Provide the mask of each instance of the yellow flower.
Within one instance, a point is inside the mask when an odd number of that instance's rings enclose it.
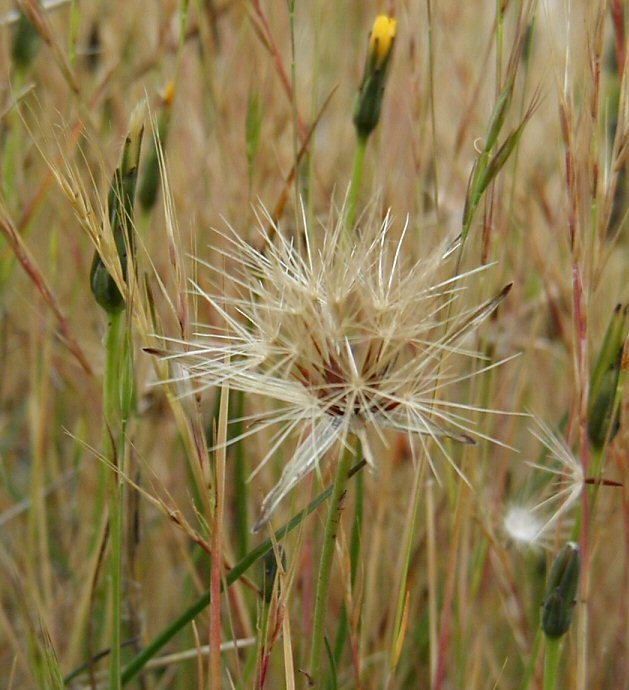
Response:
[[[395,19],[384,15],[379,15],[374,22],[369,41],[369,55],[371,59],[375,59],[375,68],[380,69],[391,52],[396,33],[396,29],[397,23]]]
[[[396,32],[396,20],[385,15],[380,15],[375,19],[369,39],[368,49],[363,77],[354,108],[353,118],[359,137],[366,139],[376,126],[380,116],[388,65],[391,55]]]

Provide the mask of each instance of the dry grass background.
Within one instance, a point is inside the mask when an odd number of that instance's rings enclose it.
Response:
[[[410,252],[418,255],[460,229],[467,184],[519,32],[533,16],[529,54],[514,61],[517,78],[504,132],[516,127],[538,92],[539,101],[517,148],[481,203],[466,245],[464,268],[497,262],[468,288],[472,301],[486,299],[513,280],[510,297],[470,344],[497,360],[520,352],[519,357],[459,391],[466,402],[502,411],[531,412],[562,433],[581,461],[590,456],[583,430],[590,370],[616,303],[627,301],[627,182],[615,178],[626,163],[629,123],[626,83],[609,64],[617,38],[623,53],[627,22],[613,18],[623,2],[460,2],[456,0],[339,3],[322,0],[294,3],[295,84],[291,97],[278,72],[291,81],[290,2],[198,1],[189,3],[183,42],[180,38],[183,2],[81,2],[44,13],[49,40],[22,70],[11,56],[12,26],[0,28],[0,156],[2,168],[0,270],[0,664],[3,688],[60,687],[44,667],[68,674],[110,643],[109,593],[103,495],[109,469],[96,456],[101,448],[105,318],[89,291],[89,272],[94,248],[57,179],[70,177],[96,208],[103,204],[134,106],[145,98],[156,115],[164,107],[157,93],[171,80],[175,85],[170,131],[163,143],[178,230],[166,221],[163,192],[150,213],[137,212],[139,278],[131,308],[137,401],[127,432],[127,474],[189,522],[188,532],[127,485],[124,508],[123,611],[124,664],[210,586],[210,558],[199,542],[211,543],[212,521],[198,468],[200,435],[211,430],[215,391],[177,401],[158,381],[167,371],[140,348],[156,344],[151,333],[190,334],[193,320],[212,321],[211,309],[182,292],[186,284],[178,270],[207,279],[188,254],[216,263],[210,228],[231,225],[253,241],[258,203],[274,209],[295,159],[294,106],[306,131],[329,94],[335,90],[314,132],[307,188],[313,216],[326,221],[331,205],[342,205],[356,144],[351,114],[372,21],[378,11],[394,11],[399,25],[380,124],[368,144],[360,207],[375,199],[379,214],[391,207],[398,233],[409,215]],[[501,528],[505,510],[535,479],[525,460],[538,461],[543,448],[527,430],[532,420],[519,416],[476,415],[482,432],[518,449],[520,453],[487,442],[452,450],[474,489],[469,489],[444,464],[441,485],[423,477],[417,516],[412,520],[414,469],[406,441],[391,434],[389,448],[379,447],[379,474],[364,476],[364,517],[356,582],[349,587],[349,558],[354,500],[351,487],[339,537],[327,630],[333,641],[344,599],[350,611],[350,634],[335,671],[338,688],[541,688],[542,651],[527,685],[524,674],[535,654],[545,571],[562,542],[558,535],[547,550],[517,548]],[[257,563],[222,598],[222,641],[258,636],[257,646],[222,655],[223,686],[266,688],[304,685],[316,574],[325,510],[321,508],[285,541],[285,584],[270,606],[271,631],[257,630],[266,616],[255,590],[261,577]],[[628,594],[629,498],[626,487],[600,487],[585,535],[582,587],[563,655],[561,688],[622,688],[629,680]],[[246,501],[250,524],[294,446],[290,442],[245,489],[235,487],[233,452],[227,455],[223,559],[231,565],[262,537],[240,537],[236,503]],[[212,674],[202,653],[133,678],[130,688],[206,688]],[[274,518],[278,527],[330,482],[332,462],[299,486]],[[604,451],[605,477],[627,484],[627,423]],[[249,185],[245,133],[247,107],[253,93],[259,97],[261,134]],[[405,568],[401,544],[413,524],[400,655],[393,654],[396,605]],[[177,652],[208,643],[208,622],[204,611],[163,650]],[[261,434],[242,445],[247,472],[264,455],[269,439]],[[279,225],[293,232],[295,196],[292,188]],[[97,682],[86,672],[72,682],[78,688]],[[151,288],[156,316],[152,325],[145,283]],[[143,162],[152,142],[148,116]],[[615,144],[607,133],[618,112]],[[107,669],[107,660],[94,663],[93,674]]]

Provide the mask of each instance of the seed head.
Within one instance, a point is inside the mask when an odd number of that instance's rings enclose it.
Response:
[[[276,227],[272,238],[263,232],[266,249],[260,252],[231,231],[222,236],[229,246],[220,269],[206,264],[220,279],[230,270],[229,289],[208,291],[195,284],[196,291],[215,311],[224,325],[204,328],[194,343],[178,343],[180,351],[169,355],[182,363],[197,389],[225,384],[246,394],[274,399],[280,404],[251,418],[250,434],[275,424],[280,427],[260,465],[264,464],[295,431],[301,438],[278,483],[266,497],[254,532],[267,522],[278,504],[300,479],[316,467],[326,452],[338,442],[344,443],[348,433],[360,437],[367,462],[374,464],[365,429],[372,427],[384,439],[383,429],[394,429],[418,436],[424,446],[428,436],[450,461],[444,438],[474,444],[473,435],[482,436],[465,415],[465,405],[443,399],[441,391],[472,376],[456,365],[456,360],[478,356],[462,346],[464,340],[504,299],[510,286],[478,306],[465,306],[465,281],[471,274],[446,277],[442,250],[414,262],[405,260],[404,231],[399,242],[390,239],[391,221],[388,215],[382,224],[369,222],[349,240],[340,221],[331,223],[319,239],[306,232],[303,253]],[[489,363],[482,371],[497,365]]]

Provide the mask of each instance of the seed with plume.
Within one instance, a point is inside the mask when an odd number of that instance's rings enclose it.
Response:
[[[585,482],[582,466],[562,437],[558,435],[546,424],[538,419],[536,428],[530,428],[531,433],[544,447],[546,451],[544,460],[536,463],[528,462],[530,467],[547,475],[547,481],[542,492],[532,500],[519,504],[512,504],[505,513],[504,528],[507,535],[517,543],[532,547],[539,546],[550,549],[555,542],[572,524],[571,513],[580,498]]]

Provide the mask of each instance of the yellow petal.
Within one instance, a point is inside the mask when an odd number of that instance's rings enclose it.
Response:
[[[396,27],[397,23],[395,19],[384,15],[379,15],[375,20],[372,29],[369,41],[369,54],[375,57],[375,65],[378,69],[387,58],[391,51],[396,33]]]

